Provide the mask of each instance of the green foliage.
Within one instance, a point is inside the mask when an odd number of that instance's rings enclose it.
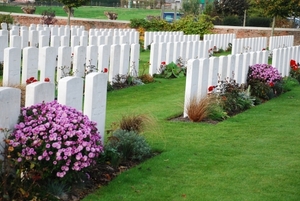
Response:
[[[254,5],[262,9],[267,16],[274,17],[278,16],[282,17],[286,17],[290,15],[293,15],[293,11],[295,11],[295,7],[299,7],[299,1],[297,0],[297,3],[293,1],[289,0],[267,0],[269,1],[263,0],[256,0]]]
[[[69,186],[64,183],[62,183],[58,181],[53,181],[51,180],[47,182],[46,188],[45,190],[49,193],[55,197],[63,199],[65,198],[69,198],[67,196],[67,194],[70,190],[70,186]]]
[[[263,27],[270,27],[272,20],[271,18],[261,17],[251,17],[247,19],[247,26]]]
[[[186,34],[199,34],[202,38],[204,34],[209,34],[213,28],[214,26],[212,22],[213,20],[210,16],[203,14],[202,15],[196,16],[189,15],[189,16],[184,17],[179,20],[176,20],[173,24],[173,30],[171,31],[183,31],[185,35]]]
[[[247,81],[248,85],[252,86],[251,87],[251,93],[252,95],[264,100],[268,100],[270,99],[272,95],[271,90],[272,90],[270,86],[264,82],[259,80],[253,79]]]
[[[225,17],[224,17],[223,21],[223,25],[237,26],[241,26],[242,25],[242,21],[238,18],[240,17],[234,16],[227,16]]]
[[[299,81],[295,78],[288,76],[290,77],[284,77],[283,80],[283,87],[282,85],[283,91],[291,91],[293,87],[294,88],[295,86],[299,86]]]
[[[76,7],[76,8],[81,6],[84,5],[90,1],[88,0],[56,0],[59,2],[68,7],[72,8]]]
[[[219,102],[214,102],[210,104],[208,111],[208,118],[209,118],[216,121],[221,121],[226,119],[230,117],[229,116],[223,109],[220,104],[217,103]]]
[[[248,109],[254,106],[254,99],[250,96],[249,92],[244,90],[243,86],[241,86],[234,82],[229,82],[225,84],[225,91],[221,96],[222,103],[221,104],[223,108],[227,113],[228,115],[232,115]]]
[[[128,131],[120,129],[119,129],[115,131],[114,131],[112,135],[110,136],[108,141],[106,145],[105,144],[105,149],[112,150],[117,150],[117,151],[120,155],[120,161],[123,162],[130,160],[134,160],[141,161],[151,156],[151,149],[144,137],[133,131]],[[111,150],[110,153],[114,153]]]
[[[238,16],[242,16],[244,15],[244,11],[249,8],[248,0],[226,0],[218,1],[220,0],[215,0],[214,3],[217,13],[221,14],[224,16],[233,15]]]
[[[154,18],[150,20],[140,19],[134,19],[130,20],[130,27],[138,29],[139,28],[143,28],[147,31],[183,31],[185,35],[186,34],[198,34],[202,37],[205,34],[209,34],[213,28],[213,22],[212,24],[213,19],[209,16],[204,14],[197,16],[189,15],[177,20],[173,23],[169,23],[164,20]]]
[[[290,73],[290,77],[295,78],[299,83],[300,81],[300,68],[293,68],[295,69],[291,68]]]
[[[130,28],[132,28],[139,29],[137,28],[142,27],[146,29],[146,28],[150,28],[149,27],[148,23],[149,21],[143,18],[142,19],[138,18],[135,18],[130,20],[130,25],[129,23]]]
[[[182,9],[179,11],[185,14],[186,16],[189,15],[196,16],[200,14],[200,5],[198,0],[183,0],[182,3]]]
[[[45,10],[42,12],[42,23],[48,25],[52,25],[56,23],[57,21],[57,19],[55,17],[55,11],[50,8],[51,9]]]
[[[0,23],[14,24],[13,23],[14,20],[12,16],[11,18],[11,15],[7,14],[9,15],[1,14],[0,15]]]
[[[170,63],[166,65],[162,64],[161,64],[159,72],[160,72],[159,74],[155,74],[154,77],[163,78],[173,78],[184,77],[186,74],[186,69],[185,67],[181,67],[176,64],[173,62]]]
[[[155,18],[149,21],[148,22],[148,26],[149,26],[147,30],[144,26],[144,28],[148,31],[173,31],[172,24],[168,23],[168,22],[162,19],[157,19]]]

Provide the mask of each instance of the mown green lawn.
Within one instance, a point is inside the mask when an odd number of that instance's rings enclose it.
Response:
[[[129,21],[132,19],[138,18],[139,19],[146,18],[148,15],[159,16],[161,11],[158,9],[143,9],[131,8],[131,9],[115,7],[110,7],[90,6],[81,6],[83,7],[75,8],[74,17],[82,18],[101,19],[107,19],[107,18],[104,14],[105,11],[112,12],[114,12],[118,14],[118,20],[124,20]],[[46,10],[51,9],[55,12],[56,16],[64,16],[66,17],[67,15],[62,8],[63,7],[51,6],[38,6],[37,5],[35,14],[39,15],[43,14],[41,13]],[[21,6],[4,6],[0,4],[0,11],[6,12],[19,13],[23,13],[22,9],[21,11]]]
[[[174,122],[166,120],[183,112],[183,106],[185,83],[185,78],[167,80],[161,79],[154,83],[125,89],[108,93],[107,106],[107,127],[123,114],[147,113],[155,119],[157,124],[144,134],[153,148],[162,152],[161,154],[144,162],[136,167],[124,172],[106,186],[100,187],[98,191],[86,197],[84,201],[106,200],[111,201],[117,200],[140,201],[147,200],[151,201],[208,200],[265,201],[300,200],[300,176],[299,172],[300,160],[300,125],[299,121],[300,109],[300,87],[297,87],[281,96],[215,125],[204,123]]]

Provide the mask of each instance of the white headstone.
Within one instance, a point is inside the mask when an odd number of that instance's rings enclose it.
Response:
[[[75,76],[79,77],[83,77],[85,76],[85,72],[86,56],[86,47],[84,46],[76,46],[74,47],[73,64],[73,69]]]
[[[25,107],[27,107],[36,104],[45,102],[45,103],[53,101],[55,96],[55,87],[54,83],[46,82],[33,82],[35,83],[28,84],[26,87],[25,103]]]
[[[58,89],[58,102],[61,104],[69,106],[74,108],[80,111],[82,111],[83,99],[82,100],[83,94],[83,79],[78,77],[77,77],[67,76],[69,77],[65,77],[59,80]]]
[[[23,53],[22,68],[22,84],[26,84],[26,80],[31,77],[34,77],[36,80],[38,77],[38,52],[39,52],[38,48],[34,47],[27,47],[23,49]]]
[[[71,47],[62,46],[58,48],[58,53],[57,70],[57,77],[56,79],[57,81],[67,76],[68,76],[72,75],[71,68]]]
[[[105,123],[106,111],[107,89],[107,85],[108,77],[107,73],[98,73],[94,72],[89,74],[86,77],[85,88],[84,109],[84,114],[88,116],[90,120],[96,122],[97,124],[98,131],[100,132],[102,142],[104,141]]]
[[[9,47],[4,50],[4,54],[3,73],[3,86],[9,86],[16,85],[20,84],[20,75],[21,53],[21,49],[19,48],[13,47]]]

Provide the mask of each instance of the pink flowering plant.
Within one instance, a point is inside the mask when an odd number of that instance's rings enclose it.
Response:
[[[278,70],[272,66],[268,64],[256,64],[251,66],[250,66],[248,71],[247,84],[251,86],[251,95],[255,96],[264,100],[267,100],[273,98],[273,97],[281,94],[282,92],[282,77]]]
[[[55,101],[38,104],[21,109],[21,114],[13,132],[8,139],[8,144],[11,148],[9,153],[16,162],[18,167],[25,175],[33,175],[28,172],[35,172],[35,179],[28,176],[28,179],[38,180],[39,179],[52,178],[52,179],[59,178],[67,179],[69,181],[75,178],[79,172],[84,173],[85,168],[95,164],[97,158],[103,151],[103,147],[100,139],[100,135],[96,127],[96,123],[89,120],[88,117],[75,109],[60,104]]]

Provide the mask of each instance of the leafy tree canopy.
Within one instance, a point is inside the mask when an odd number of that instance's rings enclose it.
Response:
[[[256,5],[264,10],[267,15],[273,17],[277,16],[284,17],[290,16],[292,13],[293,7],[299,6],[299,0],[259,0],[255,0],[255,4],[253,5]],[[296,4],[295,6],[295,2],[298,2],[298,5]]]
[[[183,0],[182,5],[181,13],[182,11],[186,17],[188,15],[192,15],[196,16],[200,14],[200,7],[199,0]]]
[[[217,13],[221,14],[225,16],[232,15],[243,16],[246,9],[248,9],[249,5],[248,0],[215,0],[214,3],[215,8],[217,12]]]
[[[58,2],[59,2],[70,8],[79,7],[87,3],[88,2],[90,1],[88,0],[58,0]]]

